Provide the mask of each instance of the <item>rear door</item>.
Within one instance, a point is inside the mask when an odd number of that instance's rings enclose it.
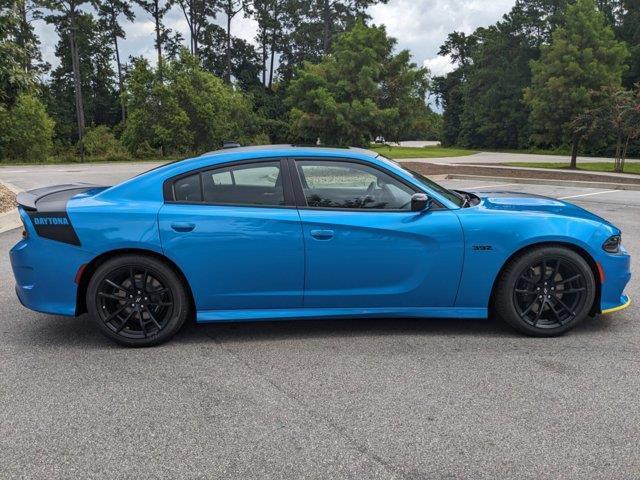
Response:
[[[304,249],[300,219],[295,207],[288,173],[282,168],[280,160],[262,160],[223,165],[183,175],[173,180],[165,194],[169,195],[159,213],[159,227],[164,252],[183,270],[191,285],[198,310],[293,308],[302,306],[304,275]]]
[[[453,212],[437,206],[427,212],[414,212],[410,210],[411,196],[417,190],[410,185],[375,166],[349,159],[335,160],[300,159],[290,165],[301,217],[306,247],[305,307],[339,308],[360,307],[429,307],[454,305],[462,267],[463,253],[463,237],[459,220]]]

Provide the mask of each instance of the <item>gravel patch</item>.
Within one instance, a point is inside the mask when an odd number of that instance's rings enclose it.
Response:
[[[16,207],[16,195],[10,190],[3,185],[0,184],[0,214],[11,210]]]
[[[527,170],[507,168],[490,168],[479,166],[454,166],[412,162],[403,162],[403,166],[416,171],[425,175],[463,174],[499,177],[524,178],[587,181],[632,184],[640,184],[640,178],[618,177],[614,177],[610,175],[600,175],[549,170]]]

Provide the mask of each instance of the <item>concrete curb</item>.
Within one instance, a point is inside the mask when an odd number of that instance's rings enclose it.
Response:
[[[570,187],[597,188],[620,190],[629,190],[640,191],[640,184],[631,184],[607,182],[567,180],[522,178],[485,176],[460,174],[448,174],[445,178],[451,180],[455,179],[460,180],[476,180],[486,182],[498,182],[541,185],[550,185]]]
[[[20,227],[22,223],[17,209],[13,209],[0,215],[0,233],[2,233]]]
[[[21,226],[22,222],[19,214],[17,208],[8,211],[0,214],[0,233],[15,229]],[[21,192],[22,190],[14,185],[0,179],[0,184],[16,194]]]

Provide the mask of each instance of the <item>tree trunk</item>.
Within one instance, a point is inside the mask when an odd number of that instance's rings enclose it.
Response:
[[[272,85],[274,72],[274,68],[275,46],[275,40],[272,40],[271,46],[270,57],[270,65],[269,72],[268,89],[270,90],[272,89]],[[275,37],[275,32],[274,35]]]
[[[331,24],[330,5],[330,0],[324,0],[323,11],[323,52],[325,55],[329,53],[330,45],[330,28]]]
[[[71,18],[70,37],[70,45],[72,61],[72,65],[74,84],[74,92],[77,124],[79,141],[78,142],[80,153],[81,161],[84,161],[84,148],[83,139],[85,127],[85,120],[83,106],[83,102],[78,48],[77,47],[76,34],[77,28],[75,15],[76,14],[75,10],[71,10],[70,14]]]
[[[232,19],[231,9],[231,5],[227,14],[227,27],[226,50],[226,56],[225,77],[226,81],[230,83],[231,77],[231,35],[230,31],[231,27],[231,17]]]
[[[572,148],[570,166],[569,168],[574,169],[578,168],[577,167],[577,155],[580,137],[576,135],[573,137]]]
[[[158,60],[158,70],[160,70],[162,65],[162,56],[161,33],[160,17],[159,8],[159,0],[155,0],[154,5],[155,10],[154,11],[154,15],[156,38],[156,45]]]
[[[19,45],[23,52],[26,46],[24,39],[29,25],[27,17],[27,9],[26,0],[21,0],[18,4],[20,19],[20,26]],[[31,60],[30,56],[25,56],[23,60],[23,64],[22,66],[25,71],[28,72],[32,69]]]
[[[627,136],[623,150],[621,155],[620,164],[620,173],[624,172],[624,169],[627,152],[630,137],[628,134]]]
[[[616,144],[615,156],[614,161],[614,171],[619,173],[621,152],[622,145],[621,147],[622,141],[622,136],[621,132],[618,132]]]
[[[120,60],[119,49],[117,34],[115,33],[115,29],[112,29],[113,35],[114,50],[116,59],[118,80],[118,91],[120,99],[121,109],[121,118],[123,123],[126,119],[126,110],[125,101],[123,97],[123,81],[122,68]],[[117,20],[115,14],[112,9],[112,25],[116,25]]]
[[[262,79],[263,87],[267,88],[266,87],[267,83],[266,79],[267,61],[267,48],[266,29],[267,28],[263,27],[261,36],[262,40]]]

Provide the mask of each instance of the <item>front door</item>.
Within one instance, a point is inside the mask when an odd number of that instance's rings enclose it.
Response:
[[[388,307],[445,307],[454,305],[463,262],[463,241],[462,230],[457,216],[449,210],[435,208],[425,212],[411,212],[410,205],[414,188],[373,166],[346,160],[297,160],[296,169],[307,206],[300,208],[306,251],[306,266],[304,306],[325,308]]]
[[[304,248],[300,221],[297,209],[285,194],[284,181],[280,161],[257,161],[211,169],[182,176],[173,183],[173,200],[164,204],[159,215],[159,225],[162,245],[166,255],[181,267],[192,288],[197,310],[292,308],[302,307],[304,275]]]

